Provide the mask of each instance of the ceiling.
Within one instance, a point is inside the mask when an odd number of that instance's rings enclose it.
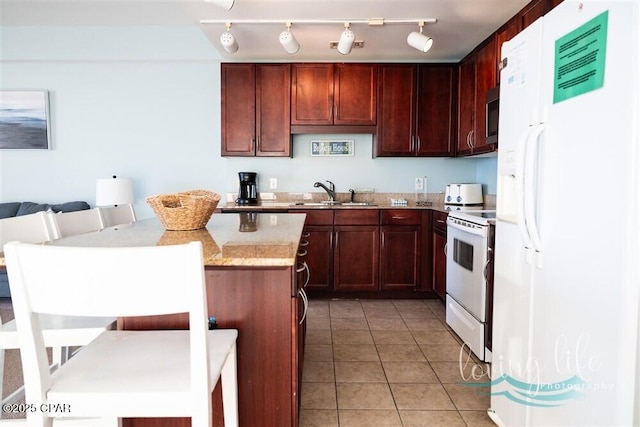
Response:
[[[396,62],[457,62],[527,4],[529,0],[266,0],[236,0],[230,11],[202,0],[0,0],[0,23],[4,26],[173,26],[196,25],[203,31],[224,61],[269,61]],[[403,24],[384,23],[381,27],[355,23],[351,25],[358,41],[364,41],[364,48],[352,50],[350,55],[342,55],[329,47],[329,41],[337,41],[344,28],[344,21],[355,20],[367,21],[371,18],[383,18],[387,20],[415,20],[415,23]],[[406,38],[409,33],[418,30],[418,20],[435,18],[438,22],[426,24],[423,32],[434,39],[433,47],[426,54],[407,46]],[[279,34],[286,29],[287,20],[293,24],[291,31],[302,46],[295,55],[287,54],[278,41]],[[227,54],[218,42],[227,21],[232,23],[231,31],[241,46],[235,54]],[[295,20],[336,20],[331,24],[301,24]],[[242,24],[233,22],[239,20],[272,20],[278,23]],[[220,23],[202,24],[202,20],[214,20]]]

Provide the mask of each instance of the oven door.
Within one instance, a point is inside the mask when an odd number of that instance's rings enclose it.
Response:
[[[488,256],[488,227],[470,228],[448,221],[447,236],[447,251],[446,284],[447,294],[479,321],[483,323],[486,321],[486,308],[487,284],[486,272]]]

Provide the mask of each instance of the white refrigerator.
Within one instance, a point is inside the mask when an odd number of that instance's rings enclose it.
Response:
[[[491,406],[488,412],[495,424],[509,426],[640,426],[639,317],[640,295],[640,11],[639,1],[565,1],[502,47],[498,167],[493,328],[493,360],[491,366]]]

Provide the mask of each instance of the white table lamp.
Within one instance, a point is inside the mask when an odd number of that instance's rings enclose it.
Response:
[[[119,178],[114,175],[112,178],[102,179],[97,179],[96,184],[96,206],[114,206],[134,203],[134,195],[132,181],[127,178]]]

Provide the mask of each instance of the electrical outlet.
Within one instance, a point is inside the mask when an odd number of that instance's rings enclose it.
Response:
[[[277,188],[277,178],[270,178],[269,183],[269,188],[272,190],[276,190]]]
[[[414,183],[414,189],[417,191],[422,191],[424,187],[424,179],[421,177],[416,177]]]

